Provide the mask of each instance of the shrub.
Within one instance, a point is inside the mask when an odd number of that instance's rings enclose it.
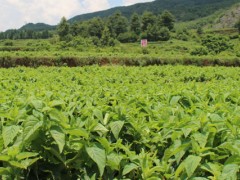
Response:
[[[136,42],[138,40],[138,36],[133,32],[127,32],[119,34],[118,39],[120,42],[125,43]]]
[[[215,53],[215,54],[219,54],[219,53],[228,49],[232,49],[233,47],[233,46],[229,41],[229,39],[223,36],[209,35],[208,35],[202,39],[202,45],[208,48],[208,51]]]
[[[203,56],[204,55],[208,55],[208,51],[206,47],[197,47],[199,48],[195,48],[193,51],[192,50],[190,54],[193,55]]]
[[[164,27],[160,29],[159,34],[159,40],[164,41],[168,41],[170,38],[171,37],[169,29],[165,27]]]
[[[142,54],[149,54],[149,50],[145,47],[146,48],[142,48]]]
[[[176,35],[176,39],[184,41],[188,41],[189,37],[188,35],[189,35],[188,31],[186,30],[180,30],[182,31],[178,31]]]
[[[13,46],[13,42],[11,41],[7,41],[3,44],[6,46]]]
[[[96,36],[92,36],[94,37],[91,37],[92,42],[94,45],[98,47],[99,45],[100,47],[101,42],[99,38]]]

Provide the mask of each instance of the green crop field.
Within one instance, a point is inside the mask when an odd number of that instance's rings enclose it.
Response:
[[[146,179],[153,180],[157,179],[226,180],[234,180],[240,178],[239,166],[240,162],[240,69],[231,67],[214,67],[172,66],[131,67],[117,66],[96,66],[72,68],[66,67],[51,67],[27,68],[21,67],[6,69],[0,69],[0,171],[1,179],[112,179]]]

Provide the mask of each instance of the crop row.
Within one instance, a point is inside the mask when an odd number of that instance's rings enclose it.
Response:
[[[124,57],[103,55],[102,56],[96,55],[88,56],[90,55],[84,56],[39,56],[35,57],[26,55],[27,56],[16,56],[8,55],[0,57],[0,67],[5,68],[15,67],[20,66],[30,67],[49,66],[62,66],[75,67],[93,65],[117,65],[136,66],[140,66],[163,65],[184,65],[207,66],[229,66],[240,67],[240,59],[236,57],[232,58],[228,58],[224,57],[225,58],[213,57],[171,57],[165,58],[167,57],[148,56],[144,55],[140,56],[128,56]]]

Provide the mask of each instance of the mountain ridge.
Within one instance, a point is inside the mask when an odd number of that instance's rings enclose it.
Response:
[[[31,30],[36,31],[51,30],[55,28],[55,27],[54,25],[50,25],[45,23],[34,23],[36,24],[32,23],[28,23],[26,24],[19,29],[20,30]]]
[[[82,21],[90,19],[94,17],[100,17],[102,18],[107,17],[111,15],[115,12],[117,11],[121,11],[123,15],[129,18],[133,12],[135,12],[139,14],[141,14],[145,11],[150,11],[156,14],[158,14],[164,11],[164,10],[168,10],[169,11],[176,17],[177,21],[188,21],[193,20],[199,18],[205,17],[221,9],[226,9],[239,2],[239,0],[183,0],[155,0],[155,1],[143,3],[140,3],[128,6],[122,6],[113,8],[106,10],[90,13],[75,16],[69,19],[69,23],[70,22]]]
[[[221,10],[226,11],[226,15],[229,9],[235,4],[239,3],[239,0],[156,0],[151,2],[139,3],[133,5],[127,6],[121,6],[112,8],[105,10],[74,16],[67,21],[71,23],[88,20],[97,17],[106,18],[113,14],[117,11],[121,11],[122,14],[128,18],[135,12],[141,15],[145,11],[150,11],[156,14],[159,14],[165,10],[170,11],[176,18],[177,22],[185,22],[192,21],[210,16],[215,13]],[[35,31],[52,30],[56,29],[56,25],[51,25],[44,23],[28,23],[17,30],[31,30]],[[220,24],[213,27],[221,27],[221,20],[217,20],[216,20],[216,25],[218,21]],[[230,26],[228,24],[222,27]]]

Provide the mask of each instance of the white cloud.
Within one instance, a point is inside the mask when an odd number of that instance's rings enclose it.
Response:
[[[67,18],[74,17],[72,16],[105,9],[110,8],[110,6],[107,0],[96,1],[84,0],[0,0],[0,10],[1,14],[0,19],[0,31],[2,31],[11,28],[18,28],[27,23],[31,22],[35,23],[40,22],[51,24],[57,24],[60,20],[63,15]]]
[[[152,0],[96,0],[0,0],[0,13],[1,11],[0,20],[0,31],[4,31],[7,29],[19,28],[27,23],[34,23],[43,22],[49,24],[56,25],[60,20],[64,16],[68,19],[76,15],[97,11],[106,9],[110,8],[110,5],[129,5],[141,2],[147,2]]]
[[[149,2],[154,1],[152,0],[121,0],[123,1],[123,5],[126,6],[136,4],[136,3]]]

